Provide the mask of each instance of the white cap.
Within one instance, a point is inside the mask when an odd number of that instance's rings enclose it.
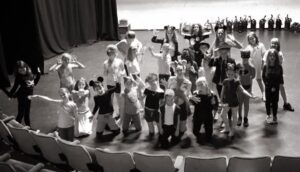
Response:
[[[165,95],[175,96],[175,94],[173,90],[172,89],[168,89],[165,91]]]

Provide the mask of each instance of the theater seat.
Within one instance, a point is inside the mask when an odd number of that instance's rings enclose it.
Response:
[[[201,158],[188,156],[188,157],[185,158],[184,168],[184,172],[194,172],[198,171],[209,172],[226,172],[227,170],[226,158],[225,157],[211,158]]]
[[[57,138],[57,142],[66,158],[69,166],[78,171],[90,172],[95,171],[99,171],[99,167],[97,167],[95,163],[94,164],[90,154],[85,146],[64,140],[60,138]]]
[[[13,137],[16,142],[19,149],[25,153],[31,155],[40,155],[40,151],[35,141],[29,132],[29,130],[25,128],[16,128],[11,125],[8,123],[7,125]]]
[[[14,145],[13,138],[13,137],[10,131],[4,122],[5,121],[0,120],[0,138],[5,144],[9,146],[13,146]]]
[[[181,167],[183,161],[183,157],[182,156],[178,156],[174,164],[170,156],[168,155],[151,155],[143,153],[139,153],[135,152],[133,153],[133,157],[136,167],[136,169],[142,172],[172,172],[179,171],[179,170]],[[176,168],[175,166],[176,163]]]
[[[55,137],[41,133],[36,132],[34,131],[30,131],[30,133],[33,138],[40,149],[42,154],[45,159],[52,163],[57,164],[67,164],[66,160],[62,151],[60,147],[57,142],[57,140]]]
[[[130,172],[130,171],[135,169],[134,161],[133,160],[131,155],[127,152],[112,152],[108,150],[105,150],[97,148],[95,152],[97,163],[103,167],[104,172]]]
[[[229,159],[228,168],[228,172],[270,172],[270,170],[271,158],[266,156],[267,157],[256,157],[252,158],[238,157],[233,157]]]
[[[300,172],[300,157],[295,157],[279,156],[275,156],[272,163],[271,171],[274,172],[281,172],[285,171],[290,172]]]

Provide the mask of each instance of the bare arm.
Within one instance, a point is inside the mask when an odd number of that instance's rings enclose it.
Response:
[[[162,57],[161,53],[154,53],[153,48],[151,47],[149,47],[149,50],[152,56],[157,58],[161,59]]]
[[[60,99],[53,99],[49,97],[41,95],[31,95],[33,96],[28,96],[29,99],[37,98],[45,100],[49,102],[60,103],[61,103],[64,101]]]
[[[245,95],[249,97],[249,98],[253,98],[253,96],[240,85],[239,85],[238,89]]]

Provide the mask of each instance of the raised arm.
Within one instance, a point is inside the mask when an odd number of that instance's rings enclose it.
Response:
[[[162,54],[160,53],[156,53],[153,51],[153,47],[150,47],[148,48],[150,52],[153,57],[161,59],[162,58]]]
[[[49,72],[56,71],[61,67],[62,63],[60,59],[57,59],[57,63],[53,64],[49,69]]]
[[[243,48],[242,44],[238,41],[231,35],[227,35],[227,39],[230,41],[225,43],[229,43],[231,46],[236,48],[239,49]]]

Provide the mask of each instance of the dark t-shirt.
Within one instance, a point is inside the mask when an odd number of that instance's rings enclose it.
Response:
[[[146,94],[145,106],[152,109],[159,109],[159,100],[164,98],[164,93],[162,92],[158,92],[147,89],[145,89],[144,94],[145,96]]]
[[[238,88],[240,85],[240,81],[238,80],[231,80],[227,78],[223,82],[223,87],[224,91],[223,96],[223,103],[228,104],[229,107],[235,107],[239,105],[237,93]]]
[[[213,95],[203,95],[198,93],[198,91],[196,91],[192,94],[198,98],[200,98],[200,102],[197,103],[191,100],[191,103],[195,106],[194,115],[194,119],[195,117],[204,118],[207,116],[211,115],[212,117],[212,110],[216,108],[214,107],[217,107],[217,97]],[[215,98],[216,103],[214,104],[211,103],[211,102],[214,96]]]

